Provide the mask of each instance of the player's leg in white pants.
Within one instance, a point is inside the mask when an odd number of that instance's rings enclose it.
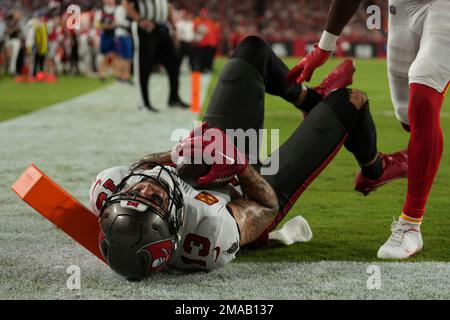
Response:
[[[401,121],[411,125],[411,138],[408,150],[409,163],[408,174],[408,192],[400,221],[393,224],[392,235],[384,245],[378,250],[378,257],[388,259],[404,259],[422,250],[423,242],[420,230],[420,225],[434,178],[438,170],[443,148],[443,140],[439,120],[439,114],[444,98],[442,94],[448,86],[450,79],[450,0],[433,0],[417,2],[411,0],[404,3],[408,9],[409,21],[409,27],[417,34],[421,34],[419,51],[410,68],[408,74],[410,89],[409,100],[409,111],[407,108],[406,119],[404,111],[396,106],[397,115]],[[391,87],[394,96],[395,88]]]
[[[409,85],[409,80],[408,76],[409,70],[416,57],[420,47],[420,42],[422,30],[421,25],[425,19],[425,14],[416,14],[415,19],[411,14],[410,4],[414,1],[406,0],[390,0],[388,49],[387,51],[388,59],[388,74],[391,96],[397,119],[405,124],[409,124],[408,115]]]
[[[432,88],[441,93],[447,89],[450,79],[450,0],[433,0],[428,7],[427,16],[424,22],[419,51],[416,58],[409,71],[409,83],[416,83],[425,85]]]
[[[427,13],[423,28],[419,52],[409,71],[410,98],[408,111],[411,129],[411,137],[408,149],[408,190],[403,212],[406,217],[421,221],[424,215],[429,195],[442,158],[444,141],[442,129],[440,123],[440,114],[444,100],[444,93],[450,80],[450,0],[432,0],[426,8]]]

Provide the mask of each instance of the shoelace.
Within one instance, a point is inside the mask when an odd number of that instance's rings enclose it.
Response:
[[[317,89],[323,90],[329,86],[333,83],[339,78],[340,72],[334,71],[319,85],[319,86]]]
[[[401,222],[394,219],[393,217],[393,221],[391,227],[392,234],[390,238],[389,237],[389,242],[392,243],[396,245],[400,245],[402,242],[407,231],[406,225],[401,223]]]

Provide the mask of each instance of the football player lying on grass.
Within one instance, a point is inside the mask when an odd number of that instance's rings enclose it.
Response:
[[[404,176],[407,165],[404,161],[398,168],[379,164],[376,143],[376,131],[369,109],[368,98],[363,92],[345,88],[350,84],[355,70],[352,61],[347,60],[330,73],[319,87],[287,86],[286,79],[288,69],[266,42],[252,35],[243,41],[222,71],[201,127],[194,130],[189,137],[182,141],[171,152],[149,155],[134,165],[111,168],[99,174],[90,191],[92,209],[99,215],[100,228],[99,243],[102,253],[113,270],[131,280],[139,280],[166,268],[210,270],[221,267],[233,260],[240,247],[249,245],[256,247],[267,245],[271,239],[290,243],[300,241],[302,236],[308,237],[308,230],[299,230],[306,225],[294,217],[287,232],[279,231],[273,232],[302,193],[334,157],[342,145],[352,152],[361,166],[363,175],[369,177],[382,173],[393,178]],[[264,97],[266,92],[283,98],[306,114],[305,119],[270,160],[279,162],[279,170],[274,174],[263,174],[263,165],[257,159],[259,145],[253,153],[239,150],[224,130],[258,130],[263,127],[264,113]],[[205,168],[206,164],[175,166],[174,163],[213,148],[215,163]],[[189,178],[189,170],[194,177],[196,172],[205,171],[201,177],[192,182]],[[233,176],[238,179],[239,187],[235,187],[230,183]],[[253,149],[245,146],[245,150]]]

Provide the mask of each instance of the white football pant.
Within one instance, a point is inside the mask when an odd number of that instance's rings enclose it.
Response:
[[[448,87],[450,79],[450,0],[390,0],[388,49],[388,72],[391,95],[397,118],[405,124],[409,124],[408,114],[409,84],[416,83],[428,86],[440,92],[444,92]]]

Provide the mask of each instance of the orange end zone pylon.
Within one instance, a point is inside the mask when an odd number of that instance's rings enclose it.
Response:
[[[105,262],[98,246],[98,238],[99,230],[98,217],[84,206],[61,187],[53,181],[34,165],[30,165],[12,186],[12,190],[24,201],[65,233],[100,259]]]
[[[197,71],[193,71],[191,77],[191,109],[190,107],[191,112],[195,113],[199,113],[201,110],[201,73]]]

